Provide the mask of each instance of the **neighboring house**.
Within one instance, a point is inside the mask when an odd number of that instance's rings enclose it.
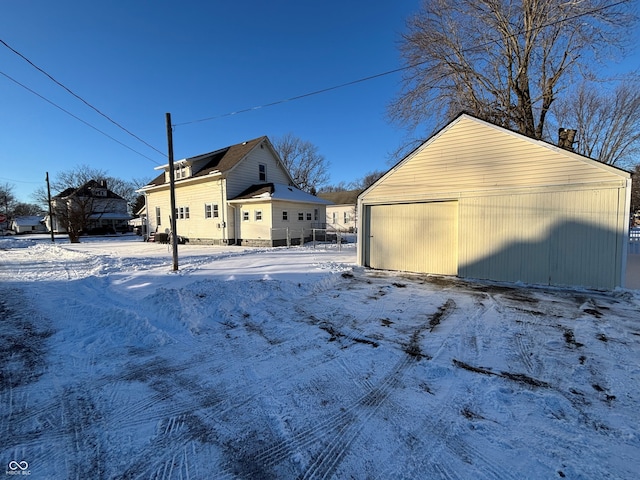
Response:
[[[358,263],[373,268],[449,275],[488,280],[611,289],[624,284],[628,236],[631,180],[629,173],[548,143],[530,138],[463,113],[410,154],[358,197],[359,222]]]
[[[78,188],[68,188],[52,198],[53,223],[47,215],[46,220],[47,227],[55,233],[67,233],[68,222],[71,220],[78,225],[81,231],[85,233],[107,233],[119,231],[123,232],[128,230],[128,222],[131,218],[128,212],[128,205],[125,199],[108,189],[106,181],[91,180]]]
[[[267,137],[259,138],[193,157],[174,162],[175,185],[176,233],[191,243],[277,246],[299,242],[301,238],[308,239],[312,237],[312,229],[324,227],[325,207],[329,202],[299,190]],[[170,196],[169,165],[156,167],[164,172],[139,191],[145,194],[148,232],[170,232]]]
[[[356,200],[361,190],[348,190],[350,191],[330,192],[325,192],[318,194],[318,196],[333,203],[332,205],[327,205],[326,210],[326,221],[328,229],[343,232],[352,233],[356,231],[357,223],[357,219]]]
[[[45,224],[45,216],[20,216],[14,218],[11,223],[10,228],[12,230],[17,234],[32,233],[47,233],[48,230]]]

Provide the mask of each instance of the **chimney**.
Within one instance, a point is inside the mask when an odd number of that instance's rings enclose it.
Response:
[[[558,135],[558,146],[562,148],[570,151],[574,151],[573,146],[575,142],[575,136],[577,132],[576,130],[572,129],[559,128]]]
[[[101,179],[100,181],[99,179],[99,183],[100,187],[101,187],[106,189],[107,187],[107,181],[103,179]]]

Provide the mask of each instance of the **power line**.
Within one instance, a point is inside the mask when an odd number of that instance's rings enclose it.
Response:
[[[24,60],[70,94],[79,100],[122,130],[145,145],[164,156],[166,156],[166,154],[148,143],[124,127],[94,106],[60,82],[44,70],[35,64],[25,56],[7,44],[4,40],[0,39],[0,43]]]
[[[0,70],[0,74],[38,97],[84,124],[100,133],[115,142],[135,153],[149,160],[159,166],[158,162],[132,148],[82,119],[33,90]]]
[[[377,74],[351,81],[338,85],[321,89],[316,91],[284,99],[270,103],[220,115],[192,121],[173,124],[173,126],[180,126],[207,121],[230,116],[251,111],[269,107],[313,96],[352,85],[364,82],[404,70],[411,67],[402,67],[396,69]]]
[[[426,60],[365,77],[337,85],[292,97],[248,108],[191,121],[173,124],[174,127],[187,125],[209,121],[266,108],[301,99],[321,94],[378,78],[414,68],[429,62],[427,60]],[[536,30],[539,30],[585,16],[600,12],[629,2],[631,0],[622,0],[612,4],[607,5],[560,20],[555,21],[529,30],[522,30],[512,35],[513,37]],[[483,48],[500,41],[496,39],[462,50],[463,54],[464,53]]]

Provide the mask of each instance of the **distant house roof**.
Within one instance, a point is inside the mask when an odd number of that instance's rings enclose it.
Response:
[[[83,197],[96,197],[125,200],[124,198],[108,189],[105,181],[90,180],[78,188],[72,187],[66,189],[54,196],[54,198],[66,198],[74,196]],[[106,190],[106,197],[102,195],[97,195],[93,194],[98,190],[102,191]]]
[[[319,197],[328,200],[333,203],[337,205],[355,205],[358,196],[361,190],[349,190],[334,192],[322,192],[318,194]]]
[[[253,185],[229,201],[232,202],[251,200],[263,200],[267,199],[303,203],[330,204],[330,201],[314,196],[295,187],[282,184],[268,183]]]
[[[184,162],[192,164],[199,164],[203,165],[188,178],[208,176],[212,172],[218,172],[223,173],[227,172],[237,165],[240,161],[250,153],[250,151],[264,141],[268,141],[266,135],[258,138],[227,147],[211,152],[188,158],[175,163]],[[150,182],[147,186],[158,186],[166,183],[164,172]],[[167,169],[169,165],[164,165],[156,169]]]
[[[24,227],[29,226],[36,226],[40,224],[44,221],[44,216],[20,216],[14,218],[13,221],[15,225]]]

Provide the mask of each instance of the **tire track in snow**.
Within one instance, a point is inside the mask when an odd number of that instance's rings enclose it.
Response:
[[[292,457],[294,453],[302,452],[314,445],[321,444],[321,449],[313,454],[309,463],[299,477],[303,479],[326,478],[332,474],[347,454],[351,445],[357,437],[369,418],[371,418],[391,394],[401,379],[403,373],[415,360],[405,354],[399,361],[371,391],[367,391],[348,406],[307,428],[303,429],[284,439],[278,441],[268,447],[252,452],[246,452],[251,458],[251,463],[262,469],[275,467]],[[234,474],[237,470],[236,465],[244,460],[241,459],[221,466],[222,471],[228,474]],[[252,470],[243,470],[243,475],[258,475],[261,470],[256,469]]]
[[[321,443],[322,449],[311,455],[311,460],[299,477],[300,479],[326,478],[332,475],[349,452],[351,446],[367,423],[391,394],[400,382],[406,369],[425,356],[415,354],[419,349],[420,334],[427,330],[433,331],[439,323],[450,315],[455,308],[455,302],[449,298],[433,315],[429,316],[423,326],[417,328],[411,338],[415,348],[409,351],[405,347],[404,354],[394,368],[376,385],[366,389],[367,391],[354,402],[337,413],[307,429],[301,431],[251,455],[251,462],[263,468],[273,468],[290,457],[296,452],[300,452],[317,443]],[[242,471],[249,475],[259,474],[257,470]],[[233,473],[233,467],[226,467]],[[366,412],[362,413],[365,406]]]

